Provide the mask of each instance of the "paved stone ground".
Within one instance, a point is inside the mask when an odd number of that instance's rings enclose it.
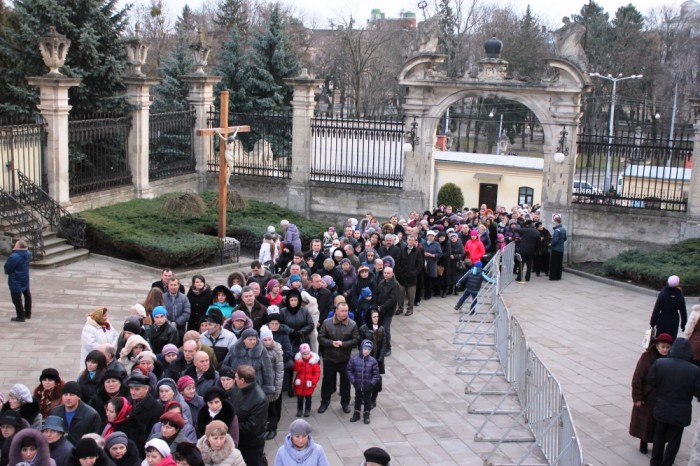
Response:
[[[604,465],[641,464],[648,460],[636,451],[636,442],[626,434],[630,410],[629,381],[638,356],[641,336],[654,301],[653,296],[606,285],[565,273],[564,281],[556,283],[536,277],[527,285],[512,284],[504,295],[510,310],[519,318],[532,345],[562,384],[572,409],[588,462]],[[314,396],[314,411],[309,420],[315,430],[314,437],[326,449],[331,465],[360,464],[362,450],[375,444],[390,450],[396,465],[480,465],[493,448],[490,443],[475,442],[472,438],[485,417],[467,413],[468,397],[464,395],[464,380],[455,375],[453,337],[458,316],[452,309],[457,297],[437,298],[421,305],[413,316],[394,318],[394,354],[388,358],[384,386],[370,425],[348,423],[349,415],[342,413],[336,394],[328,412],[317,415],[318,395]],[[32,271],[32,288],[35,304],[32,320],[23,324],[9,323],[14,313],[6,286],[0,286],[0,319],[3,337],[0,341],[0,350],[5,357],[0,362],[0,390],[6,393],[13,383],[22,382],[33,388],[38,384],[38,375],[43,367],[57,367],[64,378],[76,377],[79,367],[80,335],[86,314],[96,305],[108,306],[114,322],[122,322],[132,303],[144,300],[149,285],[160,273],[155,270],[93,256],[88,260],[57,269]],[[503,445],[501,458],[507,463],[520,456],[527,444]],[[292,422],[296,407],[294,399],[284,398],[281,428]],[[233,267],[208,270],[204,275],[211,284],[222,283]],[[677,464],[686,464],[693,432],[687,432]],[[278,437],[267,444],[268,459],[273,457],[285,434],[283,428]],[[179,274],[186,284],[194,271]],[[496,424],[510,425],[508,420],[497,420]]]
[[[528,284],[513,283],[502,295],[511,312],[519,321],[531,346],[560,382],[571,409],[575,425],[583,447],[585,461],[594,465],[633,465],[648,464],[649,457],[638,452],[638,440],[628,435],[631,408],[631,379],[641,352],[641,343],[657,294],[649,290],[629,289],[566,273],[561,281],[553,282],[544,277],[533,277]],[[693,423],[686,430],[675,465],[687,465],[699,411],[694,409]],[[697,298],[688,298],[688,307],[697,303]]]

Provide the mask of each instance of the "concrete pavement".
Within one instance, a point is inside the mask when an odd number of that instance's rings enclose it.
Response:
[[[566,273],[561,283],[534,277],[526,286],[514,283],[505,291],[504,298],[512,313],[518,317],[531,344],[562,384],[582,441],[587,462],[603,465],[642,464],[649,459],[636,451],[637,442],[626,434],[631,406],[629,383],[639,354],[641,338],[654,301],[653,296],[602,284]],[[388,358],[384,386],[370,425],[348,422],[349,416],[342,412],[336,394],[329,410],[321,415],[316,413],[319,397],[315,394],[313,415],[308,419],[315,431],[312,435],[324,447],[332,465],[352,465],[361,463],[363,449],[376,444],[391,452],[395,465],[480,465],[493,447],[490,443],[475,442],[473,436],[485,417],[467,413],[468,396],[464,395],[464,380],[455,374],[453,338],[458,315],[452,309],[457,297],[425,301],[411,317],[397,316],[393,322],[393,354]],[[38,383],[38,375],[43,367],[56,367],[65,379],[76,377],[79,368],[80,336],[86,315],[94,306],[103,305],[109,308],[112,322],[122,322],[132,304],[145,298],[149,284],[160,275],[157,270],[93,256],[88,260],[52,270],[32,270],[32,288],[35,304],[32,319],[22,324],[9,323],[14,313],[6,287],[0,287],[0,325],[3,337],[0,347],[4,357],[0,363],[0,391],[6,393],[14,383],[21,382],[33,389]],[[283,414],[278,437],[267,444],[268,459],[272,459],[296,410],[295,400],[284,396]],[[223,282],[234,267],[204,271],[204,275],[212,286]],[[526,446],[512,443],[503,447],[505,461],[517,459]],[[693,432],[686,432],[677,464],[686,464]],[[187,286],[194,271],[177,273]]]

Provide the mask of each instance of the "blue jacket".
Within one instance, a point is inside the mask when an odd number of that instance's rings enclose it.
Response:
[[[8,277],[8,284],[11,293],[19,293],[25,291],[29,288],[29,266],[31,258],[31,253],[27,250],[13,250],[13,251],[4,265],[4,270]]]
[[[564,244],[567,239],[567,234],[566,229],[560,224],[554,226],[552,239],[550,247],[551,251],[560,252],[564,253]]]
[[[347,374],[350,382],[358,391],[370,391],[376,384],[379,380],[379,370],[377,360],[371,356],[364,357],[360,353],[350,359],[347,365]]]

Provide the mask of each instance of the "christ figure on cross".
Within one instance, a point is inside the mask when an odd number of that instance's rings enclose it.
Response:
[[[240,155],[243,151],[242,143],[235,138],[239,130],[237,128],[234,133],[225,137],[221,134],[221,130],[217,129],[216,133],[226,146],[225,154],[224,154],[227,167],[226,180],[226,184],[230,186],[230,177],[232,173],[236,152]]]

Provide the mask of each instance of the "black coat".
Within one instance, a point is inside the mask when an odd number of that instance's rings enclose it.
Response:
[[[197,294],[191,288],[186,295],[190,303],[191,309],[190,317],[188,321],[187,328],[189,330],[194,330],[199,331],[199,322],[206,314],[207,310],[211,304],[212,298],[212,289],[207,285],[205,285],[205,290]]]
[[[415,247],[410,250],[406,247],[402,248],[397,263],[396,268],[397,272],[396,277],[400,284],[404,286],[415,286],[417,283],[417,279],[424,267],[425,260],[422,247]]]
[[[234,405],[225,398],[222,402],[222,409],[213,417],[210,415],[209,410],[206,405],[201,409],[198,412],[195,425],[197,436],[200,437],[205,434],[205,431],[208,424],[215,420],[221,421],[228,426],[229,430],[230,430],[236,420],[236,411],[233,406]]]
[[[135,443],[130,440],[127,445],[127,452],[121,459],[117,460],[111,457],[108,451],[106,452],[110,458],[115,465],[116,466],[139,466],[142,461],[139,455],[139,450]]]
[[[49,444],[50,455],[52,459],[54,459],[56,466],[67,466],[70,464],[70,460],[72,452],[74,445],[64,437],[52,444]]]
[[[333,308],[333,297],[331,293],[328,289],[324,288],[316,289],[312,287],[307,291],[311,296],[317,299],[317,303],[319,312],[319,321],[321,322],[327,318],[329,313]],[[290,323],[285,321],[288,325]]]
[[[40,414],[41,410],[40,406],[37,400],[33,398],[31,402],[22,404],[19,409],[18,412],[23,419],[33,428],[38,429],[41,425],[41,418]],[[10,406],[9,401],[6,401],[2,406],[0,413],[4,412],[7,410],[11,409]]]
[[[677,426],[688,426],[691,422],[693,397],[700,398],[700,369],[691,362],[693,355],[689,341],[684,338],[677,338],[673,344],[668,357],[659,359],[653,364],[647,378],[647,383],[656,390],[656,399],[654,409],[654,418],[658,421]]]
[[[537,254],[538,246],[540,239],[540,232],[533,227],[527,227],[523,228],[516,228],[515,232],[519,234],[521,238],[520,240],[519,249],[520,254],[525,255],[529,255],[533,256]]]
[[[105,408],[107,403],[111,398],[104,390],[104,385],[102,384],[95,395],[89,400],[88,404],[97,412],[101,419],[101,429],[104,429],[107,421]],[[123,383],[117,396],[121,396],[127,398],[129,397],[129,390]]]
[[[94,433],[101,434],[100,428],[102,423],[99,414],[91,407],[87,403],[80,401],[70,424],[66,437],[75,446],[83,435],[89,433]],[[64,420],[65,426],[69,426],[65,415],[65,406],[62,405],[55,408],[51,411],[51,415],[59,416]]]
[[[383,278],[378,281],[374,291],[372,302],[377,305],[381,315],[384,316],[389,314],[393,315],[397,308],[400,294],[399,284],[394,277],[388,281]]]
[[[179,342],[179,336],[177,331],[170,323],[166,322],[160,326],[152,325],[151,328],[149,341],[154,354],[159,355],[166,344],[173,344],[177,346]]]
[[[268,406],[268,402],[265,394],[257,383],[251,383],[243,388],[236,388],[234,392],[234,407],[238,420],[238,424],[240,440],[238,443],[248,449],[264,446],[265,442],[266,425]]]
[[[163,409],[160,403],[155,398],[148,394],[144,399],[137,403],[136,404],[130,396],[128,400],[133,406],[131,417],[135,419],[144,426],[144,435],[150,432],[155,423],[159,422],[160,417],[163,413]]]
[[[656,334],[667,333],[674,339],[676,338],[680,320],[680,327],[684,332],[687,321],[687,313],[685,299],[680,288],[666,286],[659,294],[653,310],[650,322],[650,326],[656,326]]]

